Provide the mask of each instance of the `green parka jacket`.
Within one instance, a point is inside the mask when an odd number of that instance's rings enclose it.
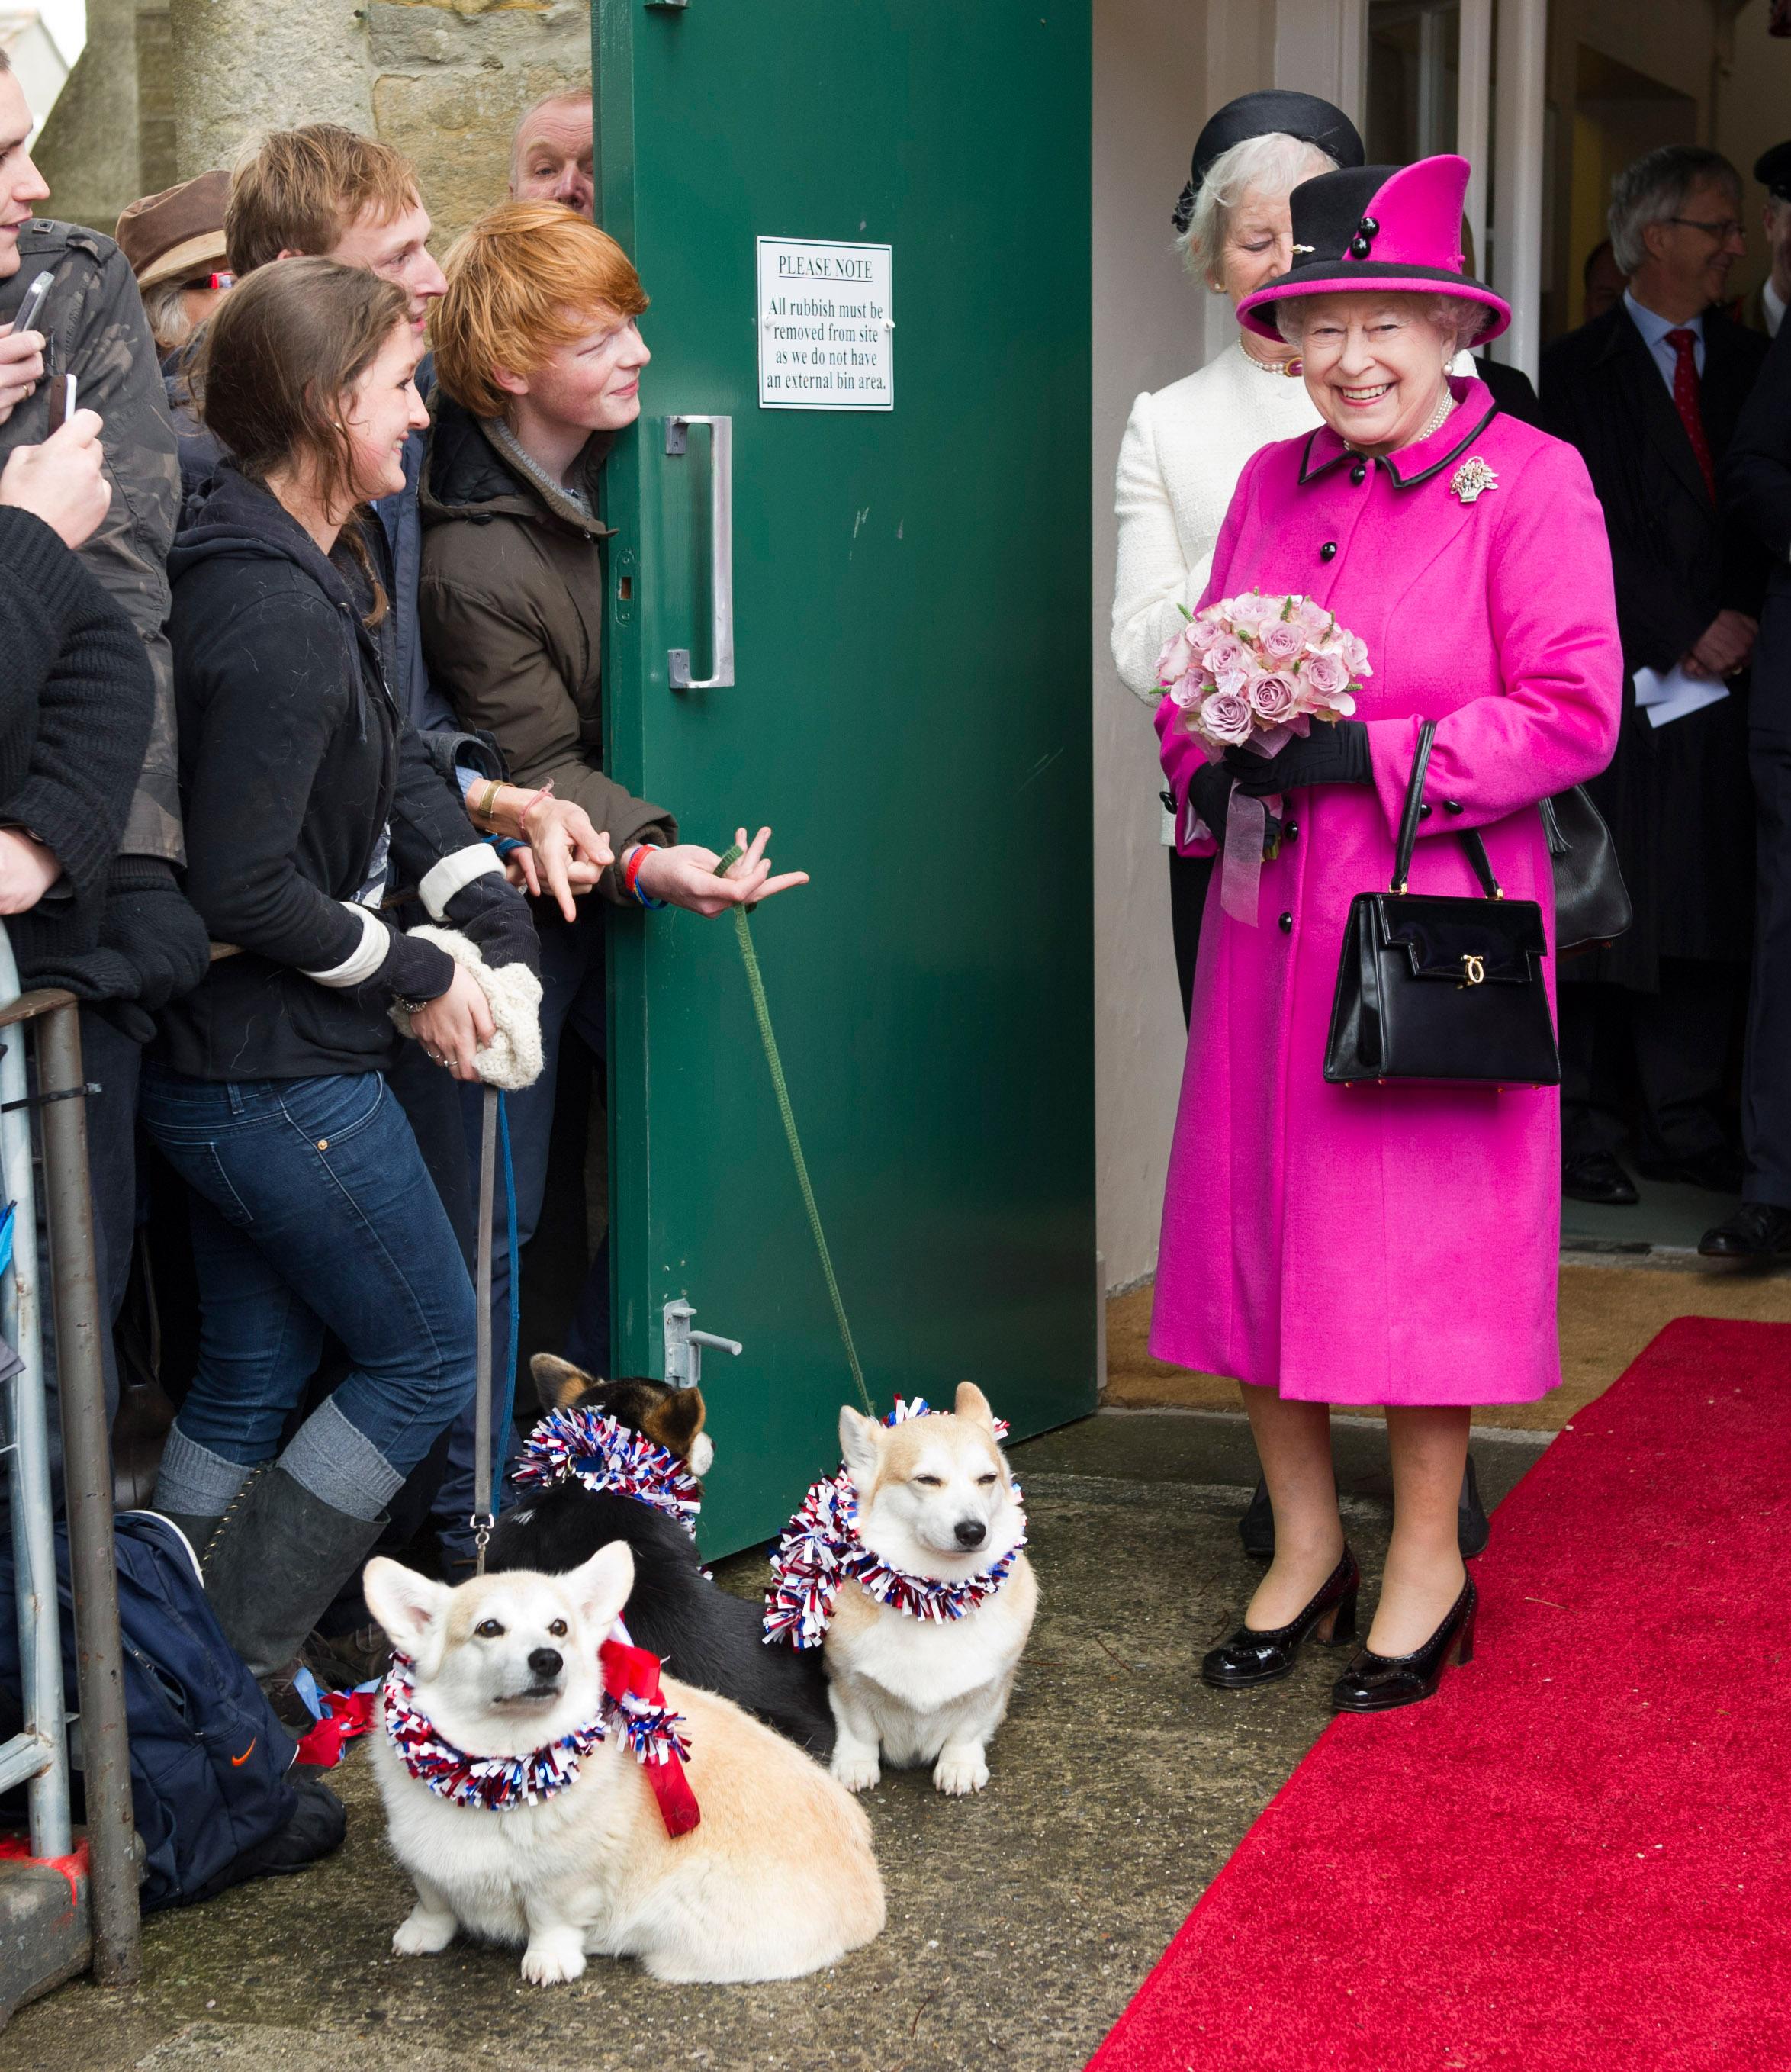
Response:
[[[606,592],[600,543],[609,529],[504,450],[503,428],[474,417],[439,390],[418,492],[424,532],[419,602],[421,636],[431,680],[447,697],[462,728],[495,737],[515,783],[536,788],[552,780],[556,796],[582,804],[595,827],[609,833],[617,857],[643,837],[676,843],[676,823],[667,810],[632,796],[602,771],[602,622]],[[585,479],[593,511],[607,438],[596,435],[584,454]],[[614,870],[604,872],[597,889],[618,903],[624,896]]]

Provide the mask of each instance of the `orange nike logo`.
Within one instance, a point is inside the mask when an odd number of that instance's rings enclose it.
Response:
[[[258,1740],[257,1736],[251,1742],[242,1755],[231,1759],[233,1766],[240,1766],[247,1761],[250,1754],[252,1754]]]

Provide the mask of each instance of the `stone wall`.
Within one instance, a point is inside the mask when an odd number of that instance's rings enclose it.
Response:
[[[310,120],[335,120],[379,135],[414,159],[440,248],[507,191],[508,139],[517,116],[538,96],[589,72],[590,15],[585,0],[372,0],[364,8],[339,0],[285,0],[275,9],[262,0],[171,0],[176,73],[176,152],[180,178],[230,161],[242,142],[261,130]]]
[[[232,159],[244,141],[269,129],[330,119],[384,138],[416,161],[438,250],[507,191],[508,139],[517,117],[536,98],[591,72],[589,7],[585,0],[88,0],[89,39],[40,139],[38,155],[58,215],[108,230],[129,200]]]

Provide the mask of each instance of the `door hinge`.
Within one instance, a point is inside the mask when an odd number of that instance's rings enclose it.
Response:
[[[706,1346],[739,1357],[743,1350],[741,1342],[691,1328],[690,1320],[696,1312],[682,1297],[666,1301],[663,1309],[664,1351],[664,1380],[669,1388],[696,1388],[700,1385],[701,1348]]]

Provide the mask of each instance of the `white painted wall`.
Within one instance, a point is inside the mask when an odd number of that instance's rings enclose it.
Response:
[[[1361,105],[1366,55],[1366,0],[1093,0],[1093,512],[1095,625],[1091,627],[1098,1224],[1109,1290],[1132,1286],[1154,1271],[1165,1168],[1185,1046],[1171,940],[1166,854],[1159,840],[1160,775],[1150,712],[1117,680],[1108,648],[1116,535],[1111,495],[1113,467],[1133,398],[1192,371],[1236,335],[1230,304],[1189,278],[1172,248],[1171,211],[1188,171],[1193,142],[1209,113],[1239,93],[1278,83],[1325,95],[1355,115]]]

